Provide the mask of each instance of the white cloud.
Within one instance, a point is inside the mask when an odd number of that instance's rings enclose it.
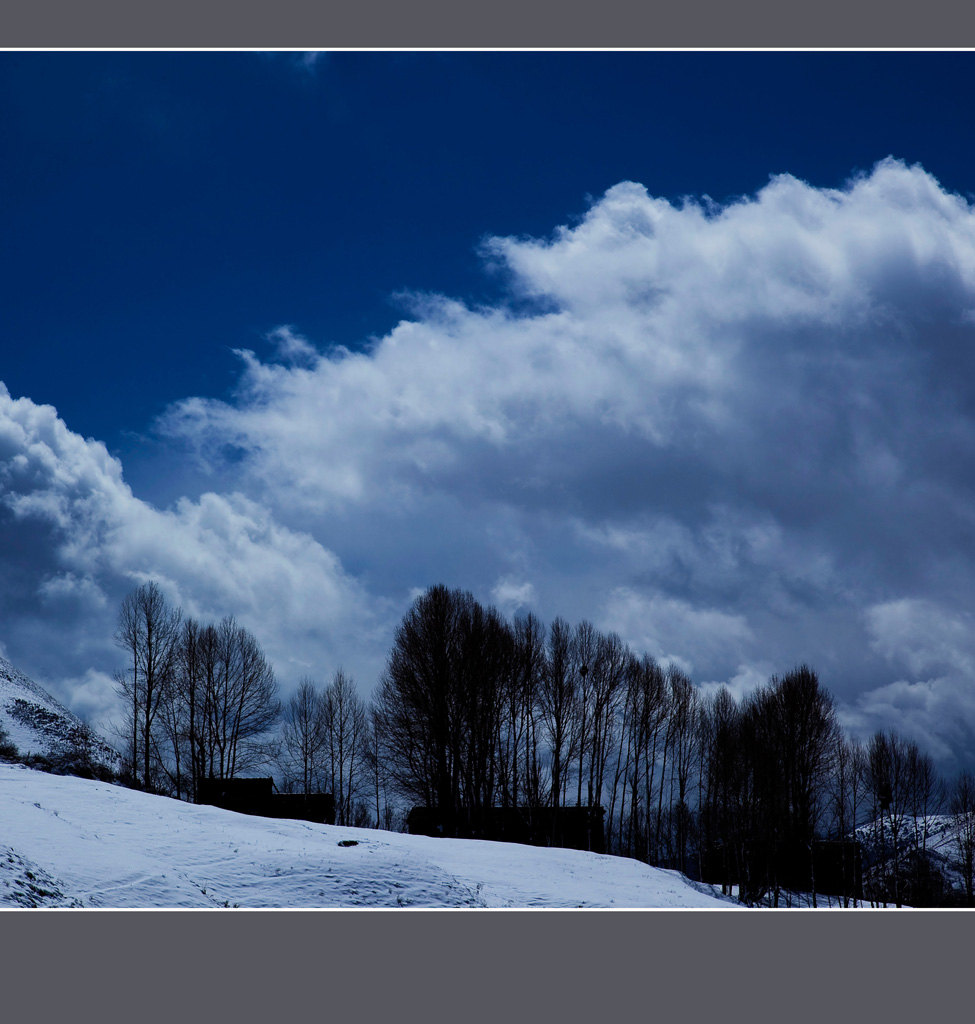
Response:
[[[239,393],[233,403],[189,398],[169,411],[163,427],[215,468],[232,445],[235,469],[279,505],[322,510],[393,500],[410,502],[425,488],[473,484],[491,460],[503,459],[518,481],[532,480],[554,508],[565,498],[558,485],[583,502],[607,445],[624,443],[634,473],[680,457],[696,472],[713,471],[719,480],[737,472],[743,490],[769,484],[768,472],[780,471],[782,495],[803,494],[818,483],[824,459],[848,477],[862,472],[883,489],[895,488],[915,466],[889,433],[887,397],[915,398],[911,370],[931,304],[955,303],[957,318],[975,302],[975,218],[964,201],[946,194],[922,170],[888,160],[844,190],[820,190],[788,176],[775,177],[756,197],[710,213],[691,202],[676,207],[630,182],[612,188],[575,228],[560,228],[551,240],[493,239],[485,247],[511,274],[513,288],[546,300],[547,311],[521,316],[431,296],[368,352],[305,359],[301,366],[263,363],[246,351]],[[315,350],[288,327],[276,335],[308,358]],[[564,448],[568,438],[578,459],[578,477]]]
[[[939,762],[947,775],[970,764],[970,753],[975,734],[975,702],[969,677],[947,676],[938,678],[912,680],[900,679],[866,691],[849,703],[838,707],[838,718],[846,730],[866,741],[875,731],[885,731],[892,727],[902,735],[917,742],[921,748]]]
[[[971,684],[975,673],[975,636],[972,616],[964,610],[946,608],[931,600],[903,598],[876,604],[864,612],[871,645],[898,674],[893,680],[865,690],[840,707],[840,720],[846,728],[864,738],[893,726],[907,737],[915,740],[950,772],[965,766],[975,735],[975,690]]]
[[[535,604],[537,597],[534,586],[529,581],[519,581],[510,577],[503,577],[498,579],[491,592],[494,603],[505,614],[510,616]]]
[[[34,562],[37,574],[21,597],[41,599],[37,614],[48,618],[51,632],[61,631],[67,661],[74,645],[101,662],[89,669],[102,681],[112,665],[111,640],[119,598],[148,578],[158,581],[170,601],[192,615],[211,621],[232,613],[255,634],[269,654],[285,687],[310,668],[323,676],[334,670],[333,658],[370,675],[378,669],[388,628],[381,604],[368,600],[362,587],[345,572],[337,556],[308,534],[282,527],[267,509],[238,493],[201,495],[198,500],[181,499],[169,510],[159,510],[135,497],[123,480],[120,465],[99,442],[79,438],[59,420],[54,409],[21,399],[14,402],[4,388],[0,393],[0,435],[4,440],[2,504],[13,514],[7,528],[39,546]],[[109,713],[109,706],[94,707],[110,693],[104,686],[80,685],[87,676],[67,673],[63,686],[78,687],[78,700],[101,718]]]
[[[272,331],[273,359],[243,351],[239,388],[228,402],[191,396],[168,410],[159,432],[206,470],[207,488],[159,511],[135,499],[105,447],[77,438],[44,407],[6,402],[0,421],[0,461],[5,506],[19,524],[44,523],[56,539],[55,554],[39,552],[45,599],[52,608],[103,592],[110,609],[121,584],[153,572],[190,608],[246,608],[287,655],[308,660],[319,638],[327,651],[352,642],[363,619],[374,664],[410,594],[440,580],[510,609],[530,605],[541,617],[593,618],[639,647],[746,690],[758,673],[808,661],[851,707],[858,692],[879,691],[893,679],[961,679],[972,661],[964,617],[938,617],[937,609],[975,606],[971,508],[975,507],[975,216],[969,202],[947,192],[924,170],[889,159],[840,188],[820,188],[781,174],[757,194],[726,205],[666,202],[631,181],[612,187],[579,222],[544,239],[500,238],[484,243],[485,257],[503,268],[516,301],[477,309],[438,295],[415,297],[410,316],[362,351],[321,351],[294,326]],[[878,699],[875,709],[900,722],[908,704]]]
[[[66,571],[43,579],[38,588],[38,592],[47,607],[61,605],[69,602],[84,607],[103,608],[106,604],[106,595],[91,578],[80,577],[72,572]]]
[[[741,615],[731,615],[716,609],[695,607],[686,601],[657,594],[648,596],[624,587],[613,590],[600,613],[599,622],[602,628],[615,630],[636,650],[651,653],[658,661],[677,664],[686,671],[693,672],[695,664],[712,661],[719,654],[725,657],[732,651],[739,656],[754,644],[755,638],[746,620]]]
[[[284,361],[299,364],[316,364],[320,355],[307,339],[297,333],[288,325],[277,327],[266,338],[274,347],[277,357]]]
[[[762,662],[757,664],[739,665],[736,671],[729,679],[722,681],[705,681],[698,684],[699,688],[704,695],[712,695],[721,689],[726,688],[735,700],[739,702],[751,695],[756,689],[767,684],[775,673],[770,663]]]
[[[117,698],[115,692],[116,683],[113,675],[105,671],[88,667],[80,676],[61,679],[59,689],[70,697],[70,710],[112,743],[118,742],[117,730],[122,724],[122,719],[117,713]]]
[[[930,600],[903,598],[876,604],[866,610],[865,617],[872,645],[887,660],[903,666],[915,677],[948,669],[954,673],[975,676],[975,618],[965,611],[945,608]]]

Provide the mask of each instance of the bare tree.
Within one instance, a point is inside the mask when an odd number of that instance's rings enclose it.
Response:
[[[907,742],[892,729],[887,732],[879,731],[872,736],[867,749],[869,781],[873,805],[874,822],[879,824],[880,839],[881,871],[878,896],[886,903],[891,897],[899,908],[902,904],[901,882],[902,866],[902,839],[910,798],[907,764]]]
[[[395,812],[391,792],[391,778],[387,766],[382,720],[376,705],[370,705],[367,714],[367,727],[366,765],[369,776],[370,799],[375,811],[375,820],[373,828],[391,830]]]
[[[652,817],[653,813],[655,776],[661,728],[666,718],[666,699],[664,675],[653,658],[645,654],[641,660],[630,654],[625,667],[626,683],[620,719],[608,829],[611,846],[614,823],[616,828],[615,848],[618,852],[650,862],[654,861]],[[619,797],[619,811],[617,816],[617,793]]]
[[[128,652],[132,666],[129,672],[116,674],[116,691],[132,710],[128,724],[133,778],[137,778],[141,753],[142,784],[148,791],[153,788],[152,766],[155,749],[153,730],[161,707],[174,680],[179,648],[181,612],[169,606],[156,583],[151,580],[128,595],[124,600],[120,609],[115,639],[117,645]]]
[[[281,709],[273,671],[256,639],[232,617],[226,617],[217,628],[218,668],[212,720],[221,778],[230,778],[267,761],[267,753],[261,742],[278,718]]]
[[[965,902],[970,907],[975,907],[975,776],[966,771],[961,773],[956,779],[951,789],[949,808],[956,819],[958,858],[956,865],[962,877]]]
[[[907,805],[912,821],[911,837],[912,855],[911,903],[916,906],[930,904],[939,900],[942,880],[939,872],[928,855],[928,816],[940,811],[944,796],[944,788],[937,774],[932,757],[921,750],[918,742],[911,740],[906,743],[906,767]]]
[[[671,764],[669,779],[669,817],[667,835],[671,863],[679,870],[685,871],[687,867],[687,848],[690,824],[690,811],[688,799],[698,734],[698,721],[700,713],[700,699],[689,677],[676,666],[670,666],[666,672],[669,695],[669,709],[664,757],[669,757]],[[658,814],[658,837],[664,818],[662,810]],[[660,796],[662,801],[663,791],[661,786]]]
[[[532,613],[515,620],[515,699],[518,718],[524,723],[521,748],[522,754],[520,777],[516,771],[515,802],[520,799],[528,808],[540,808],[547,802],[548,792],[543,778],[539,714],[539,703],[546,667],[546,628]]]
[[[464,754],[464,736],[459,668],[462,609],[473,597],[438,584],[418,597],[396,631],[393,644],[375,699],[376,721],[391,785],[407,800],[437,810],[447,835],[456,835],[461,809],[461,767]]]
[[[187,618],[183,624],[180,652],[177,690],[182,706],[182,718],[189,771],[189,797],[193,802],[197,800],[199,780],[205,776],[202,733],[206,717],[205,708],[206,692],[204,662],[204,639],[205,629],[195,619]]]
[[[494,607],[482,608],[475,600],[465,604],[460,621],[461,629],[459,650],[460,702],[464,739],[461,767],[462,785],[462,801],[470,830],[474,835],[483,835],[490,830],[488,815],[495,802],[501,768],[498,741],[500,730],[499,722],[507,705],[506,694],[510,687],[514,669],[514,641],[511,628]]]
[[[601,805],[604,798],[603,792],[607,769],[612,755],[622,704],[625,698],[628,667],[631,659],[631,653],[616,633],[598,634],[588,673],[588,749],[585,761],[587,772],[585,791],[587,806]]]
[[[856,877],[855,865],[848,863],[847,858],[855,855],[849,844],[862,817],[862,809],[865,803],[868,777],[866,752],[861,741],[847,738],[837,731],[833,760],[833,768],[830,780],[829,798],[831,815],[831,833],[835,839],[841,842],[842,860],[841,865],[843,877]],[[851,885],[850,890],[839,894],[848,908],[855,894]]]
[[[574,671],[571,628],[565,620],[557,617],[552,623],[548,633],[547,658],[541,686],[539,704],[540,718],[546,732],[549,746],[551,779],[550,800],[552,807],[558,807],[564,803],[569,780],[570,765],[578,749],[578,694],[577,677]]]
[[[163,693],[157,718],[158,728],[152,736],[152,749],[157,770],[157,789],[164,785],[167,792],[181,800],[186,793],[188,778],[188,748],[189,726],[188,717],[189,707],[182,692],[183,678],[178,667],[171,675]],[[177,657],[181,662],[181,650]],[[191,793],[193,788],[190,781]]]
[[[494,608],[484,609],[469,592],[452,591],[438,584],[419,597],[399,625],[375,701],[380,740],[394,786],[402,796],[435,810],[446,835],[483,833],[486,809],[492,806],[506,769],[500,764],[498,718],[503,712],[515,667],[514,642],[510,628]]]
[[[577,767],[576,771],[577,781],[576,806],[582,806],[584,782],[586,778],[585,761],[587,755],[591,755],[593,724],[593,685],[596,673],[597,654],[601,637],[593,625],[585,620],[577,624],[571,638],[570,653],[570,671],[575,681],[576,698],[575,702]],[[591,804],[591,792],[586,794]]]
[[[537,708],[539,689],[544,668],[544,627],[533,613],[515,618],[510,637],[510,664],[500,680],[501,686],[498,698],[500,706],[495,725],[496,782],[499,804],[504,807],[523,806],[531,813],[531,809],[542,805],[541,767],[537,722]]]
[[[139,759],[139,739],[140,652],[145,642],[137,607],[137,591],[132,591],[124,598],[119,610],[114,638],[115,645],[128,652],[131,668],[115,672],[115,692],[124,702],[127,717],[124,723],[116,728],[116,732],[128,749],[128,775],[136,782]]]
[[[702,865],[702,876],[720,881],[724,894],[730,894],[733,881],[747,875],[746,859],[749,841],[751,773],[746,758],[746,739],[748,735],[744,714],[726,687],[721,687],[714,696],[702,703],[699,726],[702,782],[699,812],[702,828],[701,859],[707,863],[707,876]]]
[[[782,678],[772,677],[767,685],[754,692],[746,703],[747,727],[743,736],[751,768],[755,793],[753,830],[756,853],[752,856],[749,871],[759,890],[772,888],[777,906],[783,877],[791,884],[806,877],[815,895],[814,841],[826,802],[838,727],[833,699],[820,685],[816,672],[801,664]]]
[[[321,697],[322,760],[326,787],[333,793],[335,799],[336,823],[342,825],[356,824],[356,806],[364,781],[367,747],[367,710],[356,689],[354,680],[339,667]]]
[[[300,790],[305,796],[320,791],[322,780],[322,760],[327,742],[325,707],[322,695],[311,679],[304,677],[299,682],[298,689],[294,692],[285,706],[282,734],[282,749],[285,761],[284,770],[286,779],[293,784],[300,784]]]
[[[220,682],[221,678],[220,636],[216,626],[211,623],[201,627],[195,639],[194,662],[196,682],[193,688],[195,695],[195,729],[192,740],[194,770],[197,781],[207,778],[223,778],[224,774],[218,748],[219,729],[218,724]]]

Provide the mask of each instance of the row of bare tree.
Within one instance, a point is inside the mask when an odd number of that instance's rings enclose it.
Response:
[[[322,690],[311,679],[303,678],[294,694],[282,705],[273,671],[254,636],[229,616],[216,624],[201,624],[167,603],[156,583],[150,581],[130,593],[122,602],[114,641],[127,653],[128,669],[116,673],[116,691],[127,713],[117,730],[124,746],[130,781],[141,788],[195,801],[200,779],[227,779],[259,771],[277,773],[282,791],[334,794],[337,824],[390,824],[392,812],[381,768],[372,756],[371,719],[352,679],[340,669]]]
[[[285,706],[281,748],[278,759],[285,787],[305,793],[332,793],[335,799],[336,823],[359,827],[382,823],[384,802],[382,785],[372,786],[377,805],[375,820],[371,818],[369,795],[370,781],[376,781],[370,720],[366,704],[359,696],[353,679],[339,668],[329,684],[320,690],[310,678],[303,678],[295,692]]]
[[[229,778],[265,763],[268,755],[268,732],[281,715],[277,684],[271,666],[253,635],[229,616],[217,624],[202,624],[169,605],[155,582],[147,582],[128,595],[121,604],[114,642],[128,654],[129,669],[116,673],[116,691],[128,713],[117,731],[123,740],[131,782],[148,790],[195,799],[198,781],[206,777]]]
[[[323,688],[306,677],[282,707],[271,668],[254,638],[231,618],[205,626],[169,607],[153,582],[129,594],[120,610],[116,642],[128,653],[129,669],[116,677],[128,713],[122,732],[133,781],[147,788],[195,800],[198,779],[274,770],[284,790],[334,794],[337,823],[391,828],[396,811],[416,804],[435,810],[449,835],[485,835],[491,808],[603,806],[607,850],[739,888],[749,900],[801,883],[816,888],[816,843],[848,839],[861,826],[865,893],[879,901],[937,903],[946,884],[929,854],[927,818],[939,810],[951,810],[964,822],[956,860],[968,903],[975,905],[975,779],[963,775],[948,793],[918,745],[891,732],[878,732],[866,744],[843,735],[832,699],[809,667],[801,665],[737,701],[725,687],[704,694],[681,669],[638,656],[614,634],[556,618],[547,628],[532,613],[508,621],[495,609],[481,606],[470,593],[436,585],[417,598],[396,631],[386,668],[370,705],[360,698],[353,680],[340,669]]]

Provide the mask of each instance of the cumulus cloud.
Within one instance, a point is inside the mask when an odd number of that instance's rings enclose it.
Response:
[[[51,416],[26,405],[0,425],[6,508],[24,531],[38,523],[59,536],[36,599],[86,602],[86,580],[103,589],[104,575],[156,571],[185,602],[213,608],[224,594],[239,594],[245,606],[281,608],[273,622],[297,621],[312,636],[318,607],[332,636],[369,606],[399,614],[416,591],[440,580],[511,610],[529,604],[541,617],[591,618],[642,648],[745,693],[757,678],[808,661],[853,713],[896,724],[913,712],[899,682],[957,694],[956,715],[975,721],[956,684],[971,668],[958,624],[940,629],[930,610],[972,607],[975,443],[975,211],[921,168],[889,158],[839,187],[823,188],[780,174],[757,193],[726,204],[654,198],[642,185],[624,181],[596,200],[580,220],[543,238],[489,238],[481,248],[511,291],[495,304],[476,308],[441,295],[414,296],[408,317],[359,351],[321,349],[292,326],[272,331],[270,359],[242,349],[238,389],[228,401],[192,396],[168,409],[158,435],[205,471],[209,489],[158,511],[135,500],[105,449],[59,432]]]
[[[944,607],[932,600],[903,598],[876,604],[865,611],[866,629],[872,645],[896,674],[893,680],[863,691],[842,709],[841,719],[847,728],[865,738],[876,731],[895,726],[952,771],[970,766],[970,752],[975,741],[975,693],[972,686],[975,667],[975,633],[971,614],[964,610]]]
[[[476,486],[501,460],[506,498],[531,489],[557,510],[567,497],[586,506],[599,501],[593,490],[605,458],[617,478],[627,469],[695,498],[734,491],[778,512],[797,513],[809,501],[817,514],[862,478],[889,492],[914,470],[931,439],[928,344],[944,344],[943,327],[964,327],[963,315],[975,305],[975,218],[964,200],[945,194],[923,170],[888,160],[843,190],[819,190],[788,176],[775,177],[757,196],[715,211],[651,198],[642,186],[626,182],[610,190],[575,228],[561,228],[551,240],[493,239],[485,247],[510,273],[513,289],[546,301],[545,309],[528,315],[466,306],[435,296],[367,352],[331,354],[302,367],[265,363],[246,351],[236,401],[188,400],[170,410],[163,427],[215,466],[232,444],[237,468],[286,501],[329,508],[373,501],[392,490],[403,500],[425,486]],[[971,439],[963,385],[938,432],[955,431],[959,445]],[[624,465],[612,465],[614,447],[623,448]],[[625,481],[610,478],[614,499]]]
[[[283,519],[310,529],[314,516],[328,516],[341,551],[365,516],[403,587],[428,584],[431,565],[465,573],[450,580],[491,594],[499,578],[532,578],[539,611],[601,619],[654,652],[729,681],[761,663],[785,671],[801,659],[823,668],[844,700],[891,671],[877,642],[869,653],[863,609],[878,606],[891,594],[970,600],[975,429],[975,215],[968,201],[945,191],[924,169],[888,158],[840,188],[818,188],[788,175],[777,175],[757,194],[720,207],[710,201],[670,203],[627,181],[607,191],[575,226],[558,228],[549,239],[493,238],[482,244],[486,259],[503,270],[517,304],[475,309],[437,295],[416,300],[413,315],[363,352],[319,354],[298,366],[245,353],[239,391],[232,402],[191,399],[170,409],[161,428],[217,474],[232,450],[233,473]]]

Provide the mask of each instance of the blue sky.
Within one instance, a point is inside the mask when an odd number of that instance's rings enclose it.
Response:
[[[5,244],[0,342],[0,644],[19,667],[99,724],[112,718],[111,675],[121,661],[110,640],[119,599],[150,577],[192,615],[236,614],[266,646],[285,692],[304,674],[325,680],[340,663],[370,692],[396,624],[418,589],[441,580],[506,610],[589,619],[641,649],[682,663],[703,686],[727,682],[737,694],[804,659],[816,667],[855,732],[891,725],[921,740],[947,771],[971,761],[975,728],[972,481],[975,423],[971,346],[975,338],[975,166],[967,106],[971,53],[126,53],[0,53],[1,174]]]
[[[656,197],[709,196],[719,202],[758,190],[773,173],[787,172],[817,185],[835,185],[887,155],[922,164],[947,188],[966,193],[971,162],[964,117],[970,62],[969,54],[825,53],[594,53],[330,53],[307,66],[297,54],[213,53],[5,53],[0,63],[5,227],[10,244],[4,301],[4,377],[12,391],[52,402],[78,432],[124,446],[124,431],[144,431],[165,405],[189,394],[224,394],[237,371],[231,348],[260,348],[264,334],[282,322],[294,323],[317,344],[355,346],[390,329],[405,312],[394,296],[410,289],[490,302],[503,291],[476,254],[483,235],[545,235],[584,213],[588,200],[623,180],[639,181]],[[125,386],[145,360],[154,368],[141,388]],[[67,372],[50,374],[50,351]],[[101,382],[80,390],[78,377]]]

